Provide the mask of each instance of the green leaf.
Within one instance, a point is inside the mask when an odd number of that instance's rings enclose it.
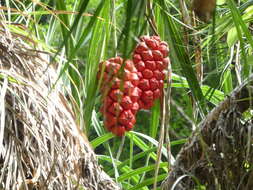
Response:
[[[217,0],[216,4],[218,5],[222,5],[226,3],[226,0]]]
[[[95,104],[95,100],[97,88],[97,74],[98,66],[100,61],[103,60],[105,52],[106,52],[108,43],[108,39],[110,35],[110,26],[108,22],[105,21],[110,21],[110,5],[109,0],[101,0],[106,2],[102,5],[104,5],[100,13],[100,16],[105,19],[103,20],[96,20],[96,23],[92,31],[92,37],[90,41],[88,56],[88,58],[85,71],[85,90],[86,94],[85,101],[84,118],[86,129],[88,132],[90,127],[91,121],[92,112]]]
[[[173,18],[169,13],[169,9],[166,4],[164,0],[158,0],[158,4],[164,18],[166,19],[167,35],[169,39],[169,44],[171,55],[174,59],[171,63],[177,64],[181,66],[181,71],[183,75],[186,79],[188,83],[194,98],[196,102],[202,113],[206,114],[207,112],[207,107],[205,99],[202,92],[198,81],[194,70],[193,69],[191,61],[183,42],[182,37],[179,32],[179,28],[175,20],[171,19]]]
[[[157,133],[159,124],[160,114],[160,101],[158,100],[156,100],[154,105],[151,109],[151,120],[150,131],[150,135],[152,138],[156,138]]]
[[[147,150],[140,153],[134,155],[132,159],[133,162],[139,160],[137,159],[141,159],[153,152],[157,151],[157,147],[152,147],[154,148],[148,148]],[[171,147],[178,145],[182,145],[187,142],[187,139],[179,139],[181,140],[171,141]],[[119,169],[128,164],[130,159],[127,159],[125,160],[116,167]],[[108,174],[108,175],[112,176],[112,175],[114,171],[112,168],[111,170],[107,172]]]
[[[92,146],[94,149],[100,145],[106,142],[107,142],[115,136],[111,133],[107,133],[103,135],[98,137],[90,142]]]
[[[129,190],[138,190],[142,187],[150,185],[152,185],[154,181],[154,178],[151,178],[147,179],[137,185],[132,188],[128,189]],[[169,174],[160,174],[162,175],[158,175],[157,178],[157,182],[164,180],[168,175]]]
[[[108,161],[106,162],[112,163],[112,158],[111,158],[108,156],[103,155],[99,155],[97,156],[99,160]],[[129,173],[134,171],[129,167],[130,166],[125,165],[124,166],[120,168],[120,171],[123,173]],[[134,175],[130,177],[129,177],[135,185],[136,184],[137,184],[140,178],[137,173],[136,175]],[[117,165],[121,163],[120,161],[114,160],[114,161]]]
[[[242,52],[242,57],[244,61],[243,76],[245,78],[249,76],[250,72],[249,66],[246,57],[246,53],[244,49],[245,47],[245,43],[243,39],[242,33],[244,34],[251,48],[253,48],[253,41],[252,36],[240,13],[240,12],[237,8],[235,2],[232,0],[227,0],[232,16],[237,32],[238,38],[239,38]]]
[[[144,167],[138,168],[130,172],[123,174],[119,177],[118,176],[118,181],[120,182],[127,179],[132,177],[133,176],[141,174],[145,172],[147,172],[155,169],[155,164],[152,165],[151,165]],[[159,168],[165,167],[169,165],[168,164],[167,162],[161,162],[159,166]]]
[[[232,93],[233,88],[232,81],[232,77],[230,69],[227,69],[224,73],[223,79],[222,86],[224,90],[225,94],[226,94],[228,95],[231,91]]]
[[[236,28],[234,27],[230,29],[227,35],[227,43],[229,47],[232,47],[236,42],[237,40],[238,42],[238,37]]]
[[[253,55],[251,55],[247,57],[247,60],[250,65],[253,65]]]

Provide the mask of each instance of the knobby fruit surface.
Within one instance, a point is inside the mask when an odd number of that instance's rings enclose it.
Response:
[[[133,61],[137,70],[140,80],[138,86],[142,92],[138,102],[141,109],[150,109],[153,105],[155,100],[160,98],[162,96],[165,77],[166,75],[166,70],[171,61],[167,58],[169,51],[168,46],[166,42],[160,40],[159,36],[142,36],[139,40],[139,42],[136,47],[133,54]]]
[[[118,136],[123,136],[125,132],[131,130],[136,122],[136,113],[141,109],[150,109],[153,105],[155,100],[161,98],[163,92],[164,82],[166,75],[166,70],[171,61],[167,57],[169,52],[167,43],[163,41],[162,42],[158,36],[142,36],[133,53],[133,61],[129,60],[123,61],[123,59],[119,57],[112,58],[106,61],[100,63],[99,67],[98,78],[101,83],[100,91],[102,96],[102,105],[100,110],[104,117],[104,124],[107,130]]]
[[[126,131],[130,131],[133,127],[136,122],[136,114],[139,109],[138,101],[141,96],[141,91],[138,86],[140,79],[136,68],[131,60],[127,60],[124,62],[122,58],[116,57],[100,63],[99,68],[98,77],[101,82],[101,86],[100,91],[102,95],[102,100],[103,104],[100,110],[104,117],[104,124],[107,130],[118,136],[123,136]]]

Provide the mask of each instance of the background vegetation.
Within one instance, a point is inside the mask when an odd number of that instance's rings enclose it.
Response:
[[[49,0],[39,1],[35,0],[6,0],[1,3],[0,9],[4,10],[4,17],[8,23],[7,27],[14,33],[29,36],[36,42],[35,46],[40,46],[51,55],[51,63],[57,70],[58,79],[64,81],[65,85],[63,89],[69,89],[72,95],[68,97],[77,116],[77,122],[88,137],[94,149],[101,164],[106,172],[126,189],[152,189],[155,179],[159,182],[164,180],[170,167],[167,161],[166,145],[163,146],[159,172],[155,175],[156,162],[159,157],[157,151],[159,134],[161,123],[161,113],[159,102],[154,106],[150,112],[142,111],[138,113],[137,120],[134,131],[127,133],[124,139],[115,137],[104,129],[101,115],[98,110],[101,104],[96,75],[99,62],[118,55],[127,58],[131,58],[131,53],[140,35],[154,35],[155,28],[150,25],[150,20],[156,23],[156,30],[164,41],[168,42],[170,49],[170,57],[172,66],[171,107],[170,120],[168,126],[169,130],[172,162],[187,138],[209,111],[225,98],[228,94],[250,74],[253,62],[252,50],[253,46],[252,34],[253,6],[253,1],[218,0],[214,18],[207,23],[194,21],[190,1],[185,1],[186,9],[182,1],[168,0]],[[252,117],[249,111],[244,118]],[[203,74],[200,70],[203,66]]]

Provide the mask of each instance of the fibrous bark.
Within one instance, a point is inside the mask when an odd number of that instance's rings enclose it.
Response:
[[[206,119],[201,122],[198,127],[193,133],[186,144],[182,148],[176,159],[175,163],[172,167],[168,176],[162,185],[162,190],[168,190],[172,189],[179,190],[185,190],[196,189],[197,186],[203,185],[208,190],[217,190],[215,189],[228,190],[236,189],[239,190],[252,189],[253,184],[252,180],[253,176],[252,166],[253,162],[252,135],[253,133],[252,126],[252,119],[247,120],[243,119],[243,113],[250,108],[252,104],[253,84],[253,75],[241,85],[237,88],[222,102],[207,115]]]
[[[0,114],[0,189],[11,190],[20,189],[48,189],[61,190],[65,189],[106,190],[116,190],[120,189],[117,185],[101,168],[98,164],[96,157],[87,139],[76,122],[75,114],[66,98],[67,91],[61,92],[63,84],[59,81],[53,90],[49,88],[55,83],[57,76],[56,72],[49,64],[49,56],[33,48],[36,44],[32,39],[9,32],[4,23],[0,23]]]

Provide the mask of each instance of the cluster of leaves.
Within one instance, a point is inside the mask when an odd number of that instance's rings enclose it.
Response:
[[[11,31],[32,37],[36,43],[52,54],[52,64],[58,69],[58,79],[65,81],[65,89],[71,92],[69,97],[77,116],[77,121],[90,139],[91,143],[98,155],[98,159],[104,167],[106,172],[126,189],[149,189],[155,178],[160,182],[166,177],[169,166],[166,160],[167,154],[164,146],[162,150],[162,161],[159,165],[160,169],[158,176],[154,176],[155,162],[158,158],[156,153],[158,145],[157,139],[159,132],[161,109],[158,101],[151,112],[139,112],[135,132],[127,132],[125,143],[104,130],[101,116],[99,112],[100,103],[98,89],[99,83],[96,77],[99,62],[115,56],[118,52],[122,52],[121,57],[129,58],[138,37],[142,35],[158,33],[162,39],[168,42],[170,49],[170,57],[173,69],[172,82],[172,106],[170,127],[172,156],[176,155],[185,139],[210,110],[221,101],[238,84],[250,74],[253,61],[252,54],[253,42],[252,38],[253,0],[243,0],[236,4],[233,0],[218,1],[214,19],[209,23],[201,23],[197,26],[184,23],[181,18],[182,12],[178,1],[172,0],[126,0],[54,0],[32,1],[6,0],[1,6]],[[204,67],[203,82],[197,77],[195,59],[197,55],[201,55],[201,62],[197,62]],[[200,48],[200,54],[195,53],[196,48]],[[198,36],[198,44],[193,39]],[[190,40],[185,44],[185,36]]]

